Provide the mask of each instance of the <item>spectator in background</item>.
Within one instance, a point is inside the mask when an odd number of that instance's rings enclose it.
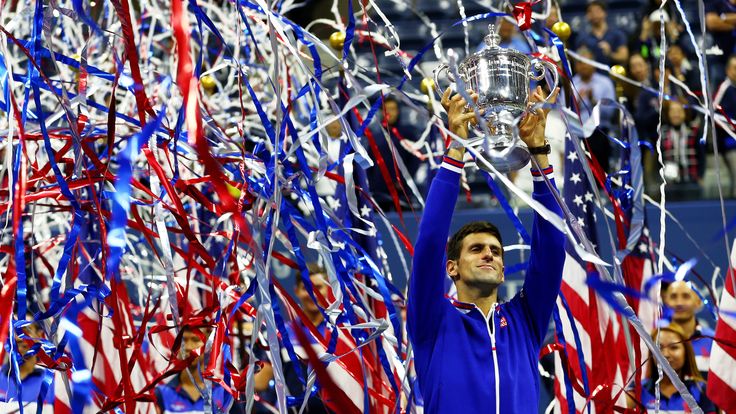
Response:
[[[598,62],[608,66],[616,64],[625,64],[629,55],[629,50],[627,46],[627,38],[626,34],[617,28],[609,27],[607,21],[607,13],[606,4],[602,1],[594,0],[589,2],[586,11],[586,19],[589,25],[587,31],[579,34],[575,39],[574,45],[575,49],[586,47],[593,53],[594,59]]]
[[[663,93],[673,99],[677,99],[683,102],[687,102],[688,96],[684,89],[674,84],[671,78],[674,77],[675,69],[672,63],[668,59],[665,62],[665,72],[661,89]],[[660,79],[660,72],[658,64],[654,72],[654,78],[657,83]],[[663,116],[663,120],[667,117]]]
[[[642,142],[646,141],[650,143],[651,149],[658,138],[657,129],[659,114],[659,107],[658,96],[656,92],[656,88],[652,89],[651,70],[649,63],[639,54],[632,54],[629,59],[628,72],[634,80],[641,83],[641,87],[631,85],[627,91],[628,103],[628,108],[634,118],[639,137]],[[645,179],[645,184],[650,183],[656,184],[657,180],[652,177],[653,171],[656,171],[655,166],[656,159],[650,151],[643,151],[643,159],[645,170],[648,175]],[[652,187],[650,193],[656,192],[656,188]]]
[[[30,348],[26,340],[16,335],[17,352],[8,352],[9,359],[18,355],[23,356],[23,360],[18,362],[19,367],[18,372],[22,385],[20,398],[15,380],[15,373],[11,372],[12,365],[9,361],[0,368],[0,412],[18,412],[20,400],[25,412],[35,413],[37,409],[37,401],[48,369],[37,366],[37,356],[28,354]],[[53,413],[54,387],[52,381],[43,400],[42,414]],[[37,324],[33,323],[24,328],[25,334],[31,338],[40,338],[42,333]]]
[[[579,109],[583,123],[588,119],[590,110],[602,99],[616,100],[615,88],[613,83],[608,76],[598,73],[592,65],[581,61],[575,61],[575,74],[573,78],[573,85],[579,93],[583,104]],[[611,154],[611,147],[607,135],[611,129],[614,111],[609,107],[601,108],[599,126],[588,141],[592,152],[605,171],[609,172],[609,161]],[[581,48],[576,52],[582,57],[592,59],[593,55],[589,49]]]
[[[692,347],[682,329],[676,325],[671,325],[659,328],[652,332],[652,339],[658,339],[662,353],[682,381],[705,414],[717,414],[717,409],[707,397],[705,391],[705,381],[698,372]],[[642,406],[650,412],[654,412],[657,400],[655,390],[655,386],[660,378],[654,358],[650,358],[647,366],[648,370],[646,379],[642,382],[641,396],[633,396],[627,392],[627,401],[629,409]],[[689,412],[694,407],[688,407],[684,400],[671,381],[669,377],[665,375],[659,383],[661,395],[659,406],[660,412]]]
[[[700,82],[698,70],[694,69],[691,63],[688,59],[682,47],[678,44],[671,44],[667,50],[667,59],[670,63],[672,67],[672,75],[686,85],[692,91],[700,91]]]
[[[715,43],[721,50],[723,54],[719,56],[714,56],[709,59],[710,78],[716,84],[720,83],[723,79],[723,70],[730,56],[736,52],[736,0],[713,0],[705,2],[705,13],[706,27],[713,37]]]
[[[205,412],[204,399],[201,390],[205,389],[205,380],[202,375],[204,360],[204,347],[206,339],[212,328],[201,328],[184,325],[181,332],[182,338],[181,343],[184,359],[193,358],[190,365],[165,384],[158,385],[155,389],[155,395],[158,414],[167,414],[187,412]],[[222,412],[230,406],[229,414],[242,414],[242,406],[233,403],[233,398],[222,387],[213,383],[211,389],[211,405],[218,412]],[[197,351],[201,353],[194,358],[193,353]]]
[[[659,61],[662,56],[660,47],[661,43],[661,23],[663,19],[665,23],[665,34],[668,46],[677,44],[680,36],[680,32],[675,22],[671,20],[670,16],[667,11],[657,9],[652,12],[643,18],[641,24],[638,36],[634,38],[630,45],[630,49],[631,53],[637,53],[649,61],[653,65],[658,65]]]
[[[557,0],[551,0],[549,4],[549,13],[546,19],[537,23],[536,28],[532,28],[536,32],[542,34],[542,37],[535,39],[537,43],[538,51],[552,59],[555,63],[559,64],[560,60],[559,51],[557,48],[551,41],[550,35],[544,29],[552,31],[554,24],[562,20],[559,6]],[[569,79],[560,78],[561,96],[570,96],[569,89]],[[562,99],[563,103],[566,99]]]
[[[651,67],[647,61],[640,54],[634,53],[629,58],[627,71],[632,79],[640,83],[644,86],[652,87]],[[635,101],[639,94],[632,95],[630,100]],[[641,88],[636,88],[636,91],[641,91]]]
[[[243,364],[243,368],[247,368],[252,359],[255,359],[255,370],[253,379],[254,391],[254,397],[253,406],[249,414],[269,414],[277,412],[277,395],[275,389],[273,366],[267,351],[268,345],[264,335],[254,332],[254,320],[249,318],[242,321],[244,323],[237,328],[242,330],[241,349],[245,351],[242,358]],[[240,400],[237,403],[244,412],[247,407],[247,401]],[[256,306],[252,296],[249,301],[252,305]],[[250,342],[255,340],[255,344]]]
[[[713,330],[699,323],[696,316],[702,307],[702,301],[692,286],[690,282],[681,281],[677,281],[670,284],[664,292],[663,296],[663,300],[668,309],[671,314],[671,325],[677,325],[682,331],[693,347],[697,368],[703,378],[707,378],[709,366],[709,360],[712,343]]]
[[[315,327],[318,333],[322,336],[326,335],[327,324],[319,307],[311,297],[301,277],[297,275],[295,279],[295,296],[299,301],[309,323]],[[307,365],[306,360],[292,361],[286,352],[282,352],[283,368],[286,385],[290,395],[298,398],[305,395],[305,384],[307,380],[306,376],[300,379],[299,372],[306,375],[307,371]],[[330,301],[330,286],[328,282],[326,269],[317,263],[308,263],[309,279],[313,291],[317,300]],[[310,414],[326,414],[331,412],[317,393],[310,393],[307,397],[307,405],[304,412]],[[296,364],[300,364],[301,369],[297,369]],[[305,324],[306,320],[300,323]],[[293,334],[291,338],[296,338]],[[326,307],[327,303],[322,304]],[[303,354],[298,356],[302,358]]]
[[[555,23],[560,22],[560,11],[559,6],[556,0],[550,1],[550,9],[549,14],[545,21],[545,27],[551,30]]]
[[[699,199],[703,193],[700,182],[703,172],[704,159],[703,153],[700,149],[697,125],[689,120],[684,105],[678,101],[668,101],[664,108],[666,115],[661,132],[661,138],[664,167],[664,173],[668,186],[667,198],[671,200],[680,200]]]
[[[398,194],[399,199],[404,208],[414,201],[411,190],[407,185],[400,168],[400,163],[405,166],[409,176],[413,179],[420,163],[418,158],[407,150],[409,145],[401,143],[405,140],[412,143],[416,141],[415,131],[418,130],[416,126],[403,121],[401,107],[397,99],[390,96],[383,100],[383,112],[384,116],[380,128],[373,128],[373,135],[380,154],[389,174],[388,184],[382,174],[379,165],[375,165],[368,170],[368,176],[372,193],[379,206],[385,210],[394,209],[394,205],[388,185],[393,186]],[[372,154],[374,161],[378,162],[377,154]]]
[[[714,107],[718,113],[723,113],[733,121],[736,117],[736,54],[730,56],[727,62],[725,74],[727,79],[720,83],[716,90],[713,101]],[[735,132],[733,127],[727,122],[725,123],[719,123],[720,130],[723,134],[728,135],[723,127],[730,126],[730,131]],[[725,140],[725,136],[722,138]]]
[[[733,138],[732,134],[736,134],[736,130],[731,123],[736,123],[736,53],[727,60],[726,69],[726,78],[718,87],[714,96],[713,103],[716,113],[727,116],[731,121],[717,121],[716,135],[718,144],[719,154],[721,154],[728,169],[731,181],[730,188],[730,197],[736,197],[736,160],[732,160],[736,143],[736,139]]]

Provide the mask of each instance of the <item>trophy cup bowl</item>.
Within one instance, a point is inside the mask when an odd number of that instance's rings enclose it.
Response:
[[[526,146],[514,133],[514,123],[527,109],[529,97],[530,79],[538,81],[544,78],[545,70],[549,68],[554,80],[553,91],[558,85],[557,69],[553,64],[539,59],[532,59],[526,55],[513,49],[502,48],[498,45],[500,39],[495,30],[494,25],[489,25],[490,34],[484,39],[488,47],[466,58],[457,66],[457,72],[466,88],[478,94],[477,109],[483,111],[483,117],[488,127],[489,134],[485,133],[480,125],[476,124],[474,130],[479,136],[469,139],[468,146],[477,150],[480,156],[490,163],[498,172],[507,172],[520,169],[529,162],[530,155]],[[444,71],[448,71],[447,77],[450,81],[455,82],[448,66],[443,63],[434,72],[435,86],[439,92],[439,75]],[[477,162],[480,169],[490,170],[481,162]]]

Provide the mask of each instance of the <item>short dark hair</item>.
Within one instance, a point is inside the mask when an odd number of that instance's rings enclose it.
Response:
[[[450,260],[456,260],[459,258],[462,247],[462,243],[465,237],[471,234],[482,233],[486,233],[490,234],[498,239],[499,243],[503,246],[502,238],[499,229],[491,223],[486,221],[476,221],[463,225],[457,232],[453,234],[448,243],[447,254],[447,258]]]
[[[605,11],[607,11],[607,6],[605,2],[601,0],[592,0],[587,3],[586,8],[586,12],[593,6],[597,6],[601,8]]]
[[[731,63],[731,61],[736,60],[736,53],[732,54],[728,57],[727,61],[727,65]]]
[[[316,262],[307,262],[307,268],[309,275],[322,274],[326,275],[327,272],[324,266]],[[295,282],[297,286],[303,286],[303,281],[301,275],[297,274],[296,280]]]
[[[586,46],[580,46],[576,51],[577,54],[586,57],[590,58],[595,56],[592,50]],[[577,60],[576,63],[578,62]]]
[[[400,102],[399,101],[396,97],[392,96],[385,96],[383,100],[383,105],[385,105],[391,102],[395,103],[398,106],[400,106]]]

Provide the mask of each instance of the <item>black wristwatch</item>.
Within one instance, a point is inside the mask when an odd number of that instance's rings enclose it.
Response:
[[[530,154],[533,155],[537,155],[550,154],[551,152],[551,147],[548,141],[546,140],[545,139],[545,143],[543,146],[533,147],[529,147],[528,149]]]

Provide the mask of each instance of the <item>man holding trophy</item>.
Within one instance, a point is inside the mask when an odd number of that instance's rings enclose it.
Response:
[[[464,226],[446,243],[457,198],[465,148],[451,145],[430,188],[417,239],[409,288],[408,329],[415,353],[415,366],[426,413],[523,413],[536,412],[539,393],[538,356],[561,284],[565,238],[554,226],[535,213],[529,265],[522,290],[510,302],[498,303],[497,289],[504,281],[504,255],[500,232],[492,223],[475,221]],[[504,65],[506,49],[491,48],[473,55],[459,65],[458,71],[465,84],[472,88],[466,96],[471,96],[489,127],[484,138],[485,160],[503,167],[511,164],[498,159],[498,154],[528,153],[535,158],[538,169],[531,170],[534,180],[533,198],[560,216],[561,210],[542,175],[546,175],[554,187],[553,171],[548,161],[549,146],[544,135],[547,111],[539,108],[522,115],[517,134],[525,146],[511,141],[520,148],[509,150],[507,136],[495,142],[499,135],[508,135],[508,124],[498,127],[509,104],[498,104],[508,101],[510,95],[523,96],[523,100],[514,99],[514,105],[527,108],[529,104],[552,101],[556,98],[557,88],[546,100],[540,87],[529,97],[528,77],[523,91],[495,86],[486,90],[475,86],[492,83],[522,84],[519,80],[507,79],[529,70],[529,61],[523,66]],[[466,141],[471,127],[477,127],[477,120],[467,101],[459,94],[452,95],[448,87],[441,100],[448,114],[449,131]],[[450,276],[457,289],[458,301],[446,299],[444,287],[445,274]]]

